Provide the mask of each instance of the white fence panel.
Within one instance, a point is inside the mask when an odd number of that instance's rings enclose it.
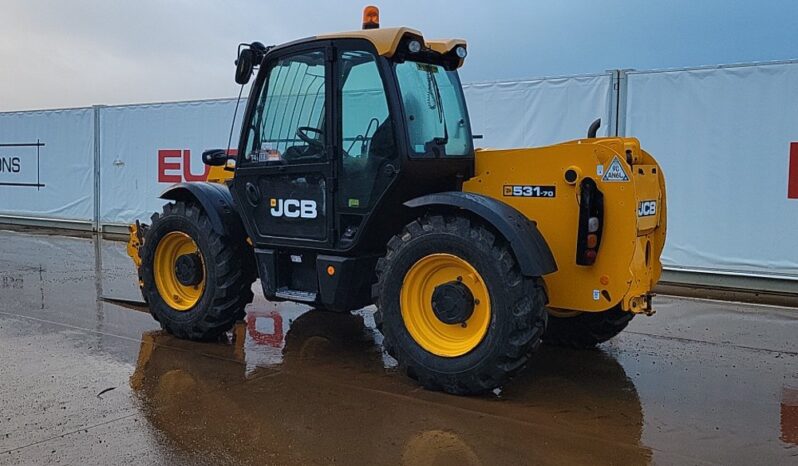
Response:
[[[93,219],[94,209],[94,118],[92,108],[0,113],[0,216],[29,217],[62,220],[77,220],[89,222]]]
[[[640,139],[643,145],[662,164],[668,188],[668,238],[663,260],[666,266],[689,269],[786,276],[798,276],[798,200],[788,198],[788,166],[790,143],[798,140],[798,62],[704,69],[629,73],[626,121],[626,133]]]
[[[148,220],[152,213],[160,210],[163,203],[158,197],[169,186],[182,181],[198,181],[206,179],[208,167],[201,162],[201,154],[205,149],[226,148],[236,101],[232,99],[107,107],[101,110],[101,221],[105,224],[125,224],[137,219]],[[236,125],[233,135],[232,146],[237,147],[240,126]],[[239,110],[239,118],[244,109],[243,100]]]
[[[612,73],[605,74],[506,82],[496,82],[465,84],[464,89],[474,134],[481,134],[485,138],[475,141],[475,146],[503,148],[542,146],[585,137],[588,128],[595,119],[602,118],[602,126],[598,134],[607,136],[608,132],[612,97]]]
[[[663,164],[669,189],[669,236],[663,259],[667,267],[697,270],[798,277],[798,247],[793,233],[798,229],[798,199],[788,199],[790,145],[798,142],[798,63],[775,63],[711,68],[627,73],[625,133],[636,137]],[[207,176],[207,168],[201,162],[201,152],[208,148],[226,148],[235,99],[107,107],[100,108],[100,221],[105,224],[125,224],[135,219],[146,219],[163,204],[157,197],[167,187],[179,181],[197,181]],[[0,113],[0,216],[89,221],[95,220],[94,109],[79,109]],[[514,147],[537,146],[583,137],[590,123],[599,116],[604,121],[598,135],[608,135],[615,112],[612,73],[510,82],[475,83],[464,86],[474,133],[485,135],[475,145],[485,147]],[[239,131],[236,124],[232,144],[236,148]]]

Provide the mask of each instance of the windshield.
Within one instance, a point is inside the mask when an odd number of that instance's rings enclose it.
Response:
[[[396,73],[403,102],[410,143],[411,154],[416,156],[439,157],[456,157],[471,156],[473,152],[472,136],[467,116],[466,107],[457,72],[445,70],[442,66],[410,61],[406,61],[395,65]]]

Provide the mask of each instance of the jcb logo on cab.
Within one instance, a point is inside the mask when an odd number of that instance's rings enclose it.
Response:
[[[641,217],[652,216],[656,215],[656,207],[657,201],[652,200],[650,201],[641,201],[638,208],[638,216]]]
[[[310,200],[284,199],[286,200],[272,198],[270,201],[270,212],[272,216],[277,217],[300,218],[317,218],[317,205],[316,201]]]

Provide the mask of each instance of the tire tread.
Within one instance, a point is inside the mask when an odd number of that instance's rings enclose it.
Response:
[[[216,282],[209,301],[201,319],[181,324],[162,317],[170,310],[162,299],[150,299],[150,312],[163,329],[179,338],[202,341],[214,340],[233,326],[235,322],[244,318],[246,305],[253,300],[252,284],[255,278],[254,268],[247,256],[244,242],[235,240],[229,236],[221,236],[213,230],[210,221],[202,208],[193,203],[178,201],[164,205],[162,214],[155,213],[151,218],[152,222],[142,247],[142,268],[152,266],[156,244],[153,244],[153,236],[159,223],[173,216],[181,217],[195,225],[200,233],[206,236],[211,251],[201,251],[205,259],[213,262],[216,272]],[[158,293],[155,283],[145,279],[145,292],[151,296]],[[186,312],[197,312],[193,309]]]
[[[539,278],[524,277],[508,244],[483,225],[463,216],[428,215],[410,223],[398,234],[389,241],[385,256],[378,261],[376,269],[378,278],[375,290],[379,291],[375,297],[377,308],[375,319],[378,330],[383,333],[386,351],[399,362],[400,368],[409,376],[430,390],[440,390],[455,394],[476,394],[488,392],[502,385],[523,369],[533,352],[538,348],[546,326],[546,294]],[[428,234],[448,234],[465,240],[491,257],[499,266],[506,286],[500,291],[510,297],[511,308],[500,316],[512,319],[512,329],[502,348],[484,369],[455,374],[445,374],[436,372],[414,362],[399,348],[390,331],[386,327],[385,305],[382,295],[390,269],[411,243]]]

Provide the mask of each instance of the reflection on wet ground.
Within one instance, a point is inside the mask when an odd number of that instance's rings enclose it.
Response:
[[[721,463],[787,464],[798,460],[798,312],[790,309],[660,297],[656,317],[634,319],[628,331],[599,350],[583,352],[544,347],[524,373],[495,397],[458,397],[425,391],[394,371],[395,362],[383,352],[370,308],[351,315],[328,313],[293,304],[273,304],[258,298],[223,342],[202,344],[178,340],[162,332],[147,314],[97,297],[138,300],[133,273],[122,243],[0,232],[0,427],[0,463],[108,463],[115,461],[181,464],[255,463],[278,464],[566,464]]]

